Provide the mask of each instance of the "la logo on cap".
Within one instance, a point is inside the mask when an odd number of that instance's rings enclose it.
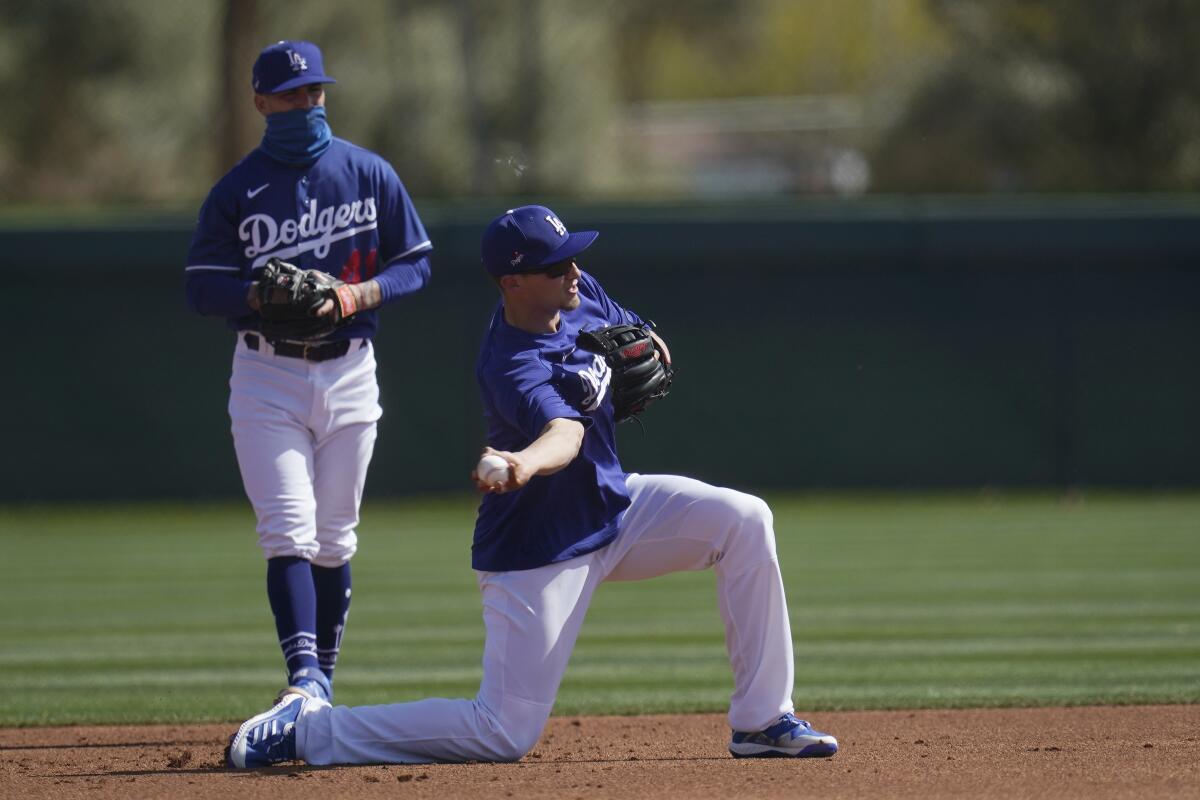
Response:
[[[288,50],[287,52],[290,64],[293,71],[298,73],[307,70],[307,60],[299,53],[293,50]]]
[[[557,217],[552,214],[545,216],[546,221],[550,223],[560,237],[565,237],[567,234],[567,230],[565,226]]]

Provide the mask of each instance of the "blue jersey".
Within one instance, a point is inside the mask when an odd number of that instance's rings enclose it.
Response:
[[[278,257],[305,269],[320,269],[351,284],[377,277],[385,303],[422,287],[430,275],[427,254],[433,247],[408,195],[392,167],[378,155],[335,137],[327,151],[311,165],[298,167],[275,161],[259,148],[251,152],[216,184],[202,207],[186,263],[188,304],[196,312],[227,317],[234,330],[257,330],[260,318],[250,310],[245,300],[248,284],[270,257]],[[378,326],[375,310],[361,312],[329,338],[373,337]]]
[[[583,272],[579,280],[580,306],[562,313],[559,329],[553,334],[531,334],[506,323],[501,305],[494,313],[476,367],[488,429],[488,444],[497,450],[518,451],[530,445],[553,418],[571,418],[584,424],[585,434],[579,455],[565,468],[551,475],[533,477],[526,486],[514,492],[484,495],[479,509],[472,548],[472,566],[481,571],[525,570],[577,557],[605,546],[616,536],[621,514],[630,503],[616,449],[615,425],[609,389],[610,369],[602,356],[574,348],[579,331],[623,323],[642,324],[640,317],[614,303],[591,276]]]

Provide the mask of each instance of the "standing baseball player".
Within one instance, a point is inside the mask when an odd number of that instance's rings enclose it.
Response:
[[[483,263],[503,295],[485,336],[477,368],[491,443],[472,478],[484,493],[474,533],[473,561],[482,595],[486,633],[482,684],[474,700],[435,699],[370,707],[334,707],[324,700],[287,694],[272,708],[246,721],[231,738],[227,759],[232,767],[254,767],[298,758],[313,764],[402,763],[517,760],[531,749],[541,735],[593,593],[603,581],[641,580],[677,571],[713,568],[735,686],[728,717],[734,732],[728,748],[735,757],[826,757],[838,752],[837,741],[794,716],[792,639],[769,507],[759,498],[685,477],[627,473],[615,454],[615,423],[664,393],[671,374],[667,347],[637,315],[612,301],[595,279],[580,269],[575,258],[597,238],[597,232],[571,233],[549,208],[527,205],[507,212],[489,224],[482,241]],[[504,462],[496,476],[482,474],[494,455]]]
[[[263,141],[216,184],[201,209],[186,265],[186,298],[193,312],[223,317],[236,334],[229,405],[235,449],[245,490],[256,514],[258,542],[267,560],[267,592],[286,666],[288,694],[331,700],[332,678],[351,599],[350,559],[355,554],[360,502],[381,412],[372,339],[378,329],[376,308],[422,288],[428,282],[432,245],[406,191],[392,167],[379,156],[332,135],[325,114],[325,85],[336,82],[325,73],[320,48],[305,41],[282,41],[263,49],[253,67],[254,105],[267,121]]]

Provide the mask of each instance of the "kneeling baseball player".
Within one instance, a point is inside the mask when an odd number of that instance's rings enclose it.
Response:
[[[482,237],[483,264],[503,296],[485,335],[477,366],[490,443],[472,477],[483,492],[472,548],[486,626],[482,684],[475,699],[439,699],[366,707],[335,707],[323,699],[288,693],[272,708],[247,720],[231,738],[226,761],[234,768],[258,767],[298,758],[314,765],[518,760],[535,746],[546,723],[592,595],[604,581],[641,580],[677,571],[713,568],[735,686],[728,717],[733,733],[728,747],[734,757],[828,757],[838,752],[837,741],[793,715],[793,653],[789,620],[768,505],[756,497],[681,476],[628,474],[618,463],[615,424],[637,414],[669,390],[673,372],[668,348],[641,317],[613,302],[593,277],[580,269],[576,257],[596,239],[597,232],[570,232],[552,210],[526,205],[495,218]]]

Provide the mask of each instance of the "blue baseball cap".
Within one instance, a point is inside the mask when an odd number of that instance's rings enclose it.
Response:
[[[253,65],[252,76],[252,87],[257,94],[274,94],[304,85],[336,83],[335,79],[324,74],[322,55],[317,45],[306,41],[283,40],[264,48]]]
[[[483,265],[492,276],[499,277],[504,275],[534,272],[574,257],[592,244],[599,235],[595,230],[570,233],[555,213],[545,206],[529,205],[509,210],[492,221],[483,232],[481,247]]]

